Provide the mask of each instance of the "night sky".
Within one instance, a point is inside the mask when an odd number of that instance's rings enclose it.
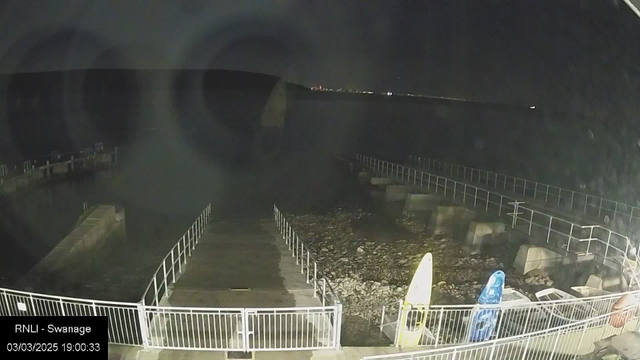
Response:
[[[286,76],[288,80],[308,85],[417,93],[498,102],[552,107],[556,109],[594,113],[634,114],[640,89],[636,80],[640,74],[635,66],[640,46],[640,22],[625,2],[612,0],[494,1],[340,1],[334,0],[312,1],[217,1],[195,0],[156,1],[15,1],[0,1],[0,73],[92,68],[218,68],[253,71]]]

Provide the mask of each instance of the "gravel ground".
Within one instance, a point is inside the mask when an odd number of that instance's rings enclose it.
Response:
[[[470,256],[462,251],[461,242],[444,235],[428,235],[425,221],[368,212],[361,209],[349,210],[338,208],[324,215],[286,215],[297,233],[309,248],[342,301],[344,308],[343,345],[369,345],[380,344],[378,326],[382,307],[404,297],[414,272],[425,253],[432,252],[434,261],[432,304],[474,304],[484,285],[492,272],[501,269],[507,273],[506,285],[514,288],[533,299],[533,293],[551,283],[547,275],[523,276],[509,272],[518,244],[502,246],[491,253],[495,256],[481,255]]]

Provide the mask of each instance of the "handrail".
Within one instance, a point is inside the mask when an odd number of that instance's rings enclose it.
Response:
[[[633,248],[628,237],[599,225],[591,225],[585,226],[523,206],[522,202],[504,195],[451,179],[400,165],[358,154],[356,158],[358,162],[385,176],[392,177],[402,182],[422,187],[426,186],[428,190],[462,202],[473,208],[481,207],[488,213],[511,220],[511,227],[534,237],[544,236],[547,244],[553,242],[563,245],[559,247],[568,252],[589,254],[592,239],[598,238],[602,243],[607,244],[604,252],[603,263],[606,259],[611,247],[628,256],[628,249],[633,249],[634,256],[638,257],[638,249]],[[576,251],[575,246],[571,247],[572,243],[582,244],[581,239],[588,239],[586,250]],[[611,243],[617,243],[623,240],[626,253]],[[540,224],[540,217],[544,221]],[[595,233],[595,229],[602,230]],[[471,198],[468,203],[467,198]]]
[[[523,196],[527,196],[527,190],[533,191],[533,199],[551,202],[555,199],[555,204],[568,206],[570,210],[575,210],[589,215],[588,209],[597,209],[597,217],[601,218],[603,214],[609,213],[613,214],[611,221],[615,222],[619,218],[623,218],[630,234],[640,223],[635,221],[640,221],[640,207],[613,200],[607,199],[582,192],[534,181],[476,168],[410,155],[409,162],[429,171],[436,170],[447,174],[447,166],[449,170],[449,176],[453,177],[455,171],[456,177],[460,178],[460,172],[462,168],[462,178],[467,180],[467,173],[470,181],[474,182],[474,172],[477,176],[476,180],[479,184],[484,178],[486,187],[492,184],[494,188],[498,188],[498,184],[502,182],[504,190],[511,190],[515,193],[521,189]],[[590,203],[590,199],[594,199],[596,203]],[[563,197],[563,193],[568,194]],[[580,203],[579,199],[583,199]]]
[[[497,326],[491,336],[495,339],[516,335],[528,334],[543,329],[584,320],[602,314],[611,312],[612,307],[622,296],[629,295],[640,300],[640,290],[582,298],[540,301],[521,303],[444,305],[431,305],[426,308],[424,313],[423,324],[431,333],[431,338],[423,338],[419,345],[436,346],[447,346],[467,341],[472,319],[475,313],[485,311],[495,311],[498,319]],[[412,310],[414,304],[405,305],[400,301],[383,306],[383,313],[379,327],[381,332],[393,325],[395,333],[393,338],[395,346],[399,346],[397,340],[406,328],[399,326],[399,319]]]
[[[114,305],[131,306],[136,306],[139,304],[137,303],[114,301],[85,299],[81,298],[62,296],[41,293],[37,293],[17,290],[6,288],[0,288],[0,291],[3,295],[8,293],[26,296],[36,296],[40,298],[44,298],[54,300],[65,300],[75,302],[94,303],[98,302],[102,304]]]
[[[199,239],[210,220],[211,216],[211,204],[208,204],[199,216],[171,249],[163,259],[154,273],[151,280],[145,290],[141,299],[142,303],[147,306],[159,305],[160,301],[167,295],[168,287],[175,282],[182,272],[182,267],[186,265],[187,257],[191,256],[191,251],[194,250]],[[147,297],[153,284],[154,296],[150,304],[147,304]],[[163,275],[158,285],[158,276]],[[167,266],[167,260],[170,260],[170,266]],[[177,264],[178,269],[176,269],[176,260]],[[161,293],[160,289],[164,289]]]
[[[471,343],[448,347],[406,352],[402,353],[368,356],[363,357],[362,360],[386,359],[414,359],[417,357],[424,357],[434,354],[440,356],[446,353],[458,353],[466,350],[492,348],[500,344],[511,343],[516,341],[525,339],[529,340],[538,336],[553,334],[560,334],[564,331],[574,329],[586,331],[589,324],[598,324],[605,319],[607,325],[612,316],[620,316],[623,318],[628,318],[627,325],[633,316],[637,319],[636,311],[640,310],[640,305],[633,305],[625,308],[584,320],[552,328],[541,330],[535,332],[498,339],[475,343]],[[618,329],[622,332],[626,326]],[[604,338],[604,333],[600,335]]]
[[[273,208],[276,224],[289,248],[292,252],[292,257],[296,257],[296,265],[300,262],[301,268],[301,273],[305,274],[308,284],[313,278],[314,288],[314,298],[318,291],[319,283],[318,279],[322,279],[322,302],[324,307],[327,299],[327,289],[333,303],[337,304],[342,303],[330,283],[327,279],[321,268],[318,267],[318,262],[309,250],[309,247],[304,245],[304,242],[300,240],[298,236],[283,214],[275,204]],[[310,267],[313,262],[313,269]],[[306,259],[306,268],[305,265],[305,257]]]

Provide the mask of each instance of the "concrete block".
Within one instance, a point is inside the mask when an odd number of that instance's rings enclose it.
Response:
[[[431,215],[437,208],[441,200],[440,196],[429,194],[413,193],[409,194],[404,204],[403,215],[414,218],[421,218],[428,219]]]
[[[437,207],[429,222],[428,230],[430,234],[447,234],[455,237],[460,238],[465,234],[469,227],[470,222],[474,219],[476,215],[475,211],[463,207],[450,205],[442,205]]]
[[[436,210],[442,199],[439,196],[430,194],[417,194],[413,193],[408,195],[404,207],[404,211],[410,212],[413,211],[431,211]]]
[[[371,185],[380,186],[384,186],[393,184],[393,179],[384,177],[372,177],[370,181]]]
[[[405,201],[409,193],[411,193],[412,187],[407,185],[387,185],[385,192],[385,201]]]
[[[571,259],[565,256],[547,248],[529,244],[525,244],[520,246],[513,265],[518,273],[523,275],[535,269],[550,269],[573,263]]]
[[[493,241],[499,237],[497,236],[506,232],[506,227],[504,223],[500,222],[478,222],[472,221],[469,226],[463,247],[463,250],[469,254],[477,254],[481,252],[482,245]]]
[[[358,174],[358,179],[363,182],[366,183],[366,182],[370,182],[371,177],[372,179],[372,174],[366,171],[360,171]]]
[[[585,285],[585,286],[601,290],[603,289],[603,280],[601,277],[591,274],[593,275],[590,275]]]

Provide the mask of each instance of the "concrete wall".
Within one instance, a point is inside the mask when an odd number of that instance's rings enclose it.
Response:
[[[126,238],[125,214],[124,210],[113,205],[100,205],[88,209],[80,218],[79,222],[71,232],[23,277],[16,284],[17,288],[33,291],[52,291],[54,281],[49,281],[53,279],[60,280],[59,272],[66,271],[70,267],[89,258],[94,253],[104,246],[106,241],[118,241]],[[77,267],[71,270],[81,276],[81,272]]]

